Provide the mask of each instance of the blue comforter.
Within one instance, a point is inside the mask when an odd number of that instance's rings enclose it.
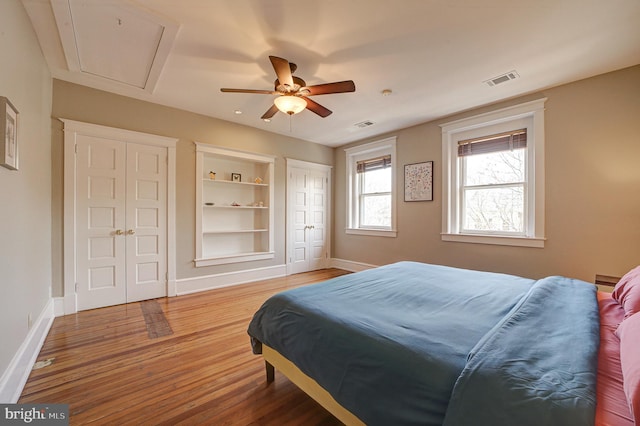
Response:
[[[272,297],[256,313],[248,328],[255,352],[259,354],[262,342],[276,350],[313,378],[341,404],[368,425],[461,425],[540,424],[592,425],[595,408],[595,377],[599,327],[595,287],[576,280],[552,277],[537,281],[508,275],[459,269],[411,262],[401,262],[280,293]]]

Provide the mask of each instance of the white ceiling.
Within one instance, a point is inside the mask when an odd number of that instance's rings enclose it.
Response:
[[[265,130],[330,146],[335,146],[429,121],[453,113],[640,63],[640,1],[632,0],[162,0],[23,0],[54,78],[64,80]],[[311,85],[352,79],[357,92],[317,96],[312,99],[333,111],[326,119],[306,110],[290,118],[279,112],[268,124],[259,118],[272,104],[274,95],[222,93],[220,87],[272,90],[275,77],[268,55],[279,56],[299,65],[295,74]],[[485,81],[512,71],[520,77],[491,88]],[[355,125],[366,120],[375,124],[364,128]],[[380,93],[387,88],[393,91],[388,97]]]

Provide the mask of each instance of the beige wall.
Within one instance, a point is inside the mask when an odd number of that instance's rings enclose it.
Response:
[[[640,143],[630,135],[640,133],[640,98],[637,94],[640,86],[640,66],[543,91],[356,143],[362,143],[392,135],[398,136],[398,238],[345,235],[345,157],[343,147],[332,150],[326,147],[171,108],[132,99],[56,80],[53,84],[53,116],[161,135],[180,138],[177,153],[177,279],[283,264],[285,243],[285,157],[328,164],[334,163],[334,214],[333,257],[342,259],[379,265],[405,259],[518,274],[533,277],[560,274],[592,281],[595,274],[620,275],[640,262],[640,197],[633,196],[640,188],[640,168],[633,166],[640,157]],[[441,131],[439,124],[546,96],[546,247],[542,249],[442,242],[440,238],[441,224]],[[194,140],[256,152],[276,155],[276,256],[273,260],[194,269],[192,262],[195,254],[195,175]],[[53,152],[53,269],[54,295],[62,295],[62,140],[61,123],[54,119]],[[402,202],[403,165],[411,162],[435,160],[435,202]]]
[[[0,95],[8,98],[18,111],[19,171],[12,171],[0,166],[0,325],[0,378],[29,332],[28,319],[30,315],[34,322],[40,315],[48,302],[51,283],[51,223],[50,214],[51,192],[51,157],[50,147],[51,77],[27,15],[19,0],[1,0],[0,7]]]
[[[399,131],[385,136],[397,135],[398,237],[394,238],[345,235],[345,155],[343,147],[335,150],[334,223],[335,223],[333,257],[378,265],[405,259],[469,268],[512,273],[534,278],[550,275],[565,275],[593,282],[595,274],[622,275],[640,262],[640,134],[640,65],[587,79]],[[441,241],[442,185],[441,124],[485,112],[543,97],[547,98],[545,116],[546,216],[546,243],[543,249],[474,244]],[[405,203],[403,199],[403,164],[435,160],[434,201]],[[379,137],[355,143],[350,146],[383,138]]]
[[[327,147],[172,108],[124,97],[58,80],[53,80],[53,117],[62,118],[171,137],[180,138],[177,148],[177,191],[176,214],[177,259],[176,274],[178,279],[285,264],[285,182],[286,168],[285,157],[331,165],[333,161],[333,150]],[[194,141],[253,152],[275,155],[275,259],[269,260],[196,268],[192,265],[195,255],[195,148]],[[61,268],[62,262],[61,254],[63,165],[62,159],[63,147],[62,123],[54,119],[55,130],[52,140],[54,161],[53,170],[55,183],[53,197],[54,239],[53,243],[56,248],[53,261],[57,268]],[[55,269],[54,274],[54,295],[59,296],[63,294],[63,278],[61,269]]]

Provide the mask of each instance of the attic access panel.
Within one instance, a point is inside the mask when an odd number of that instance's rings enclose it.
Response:
[[[178,30],[178,25],[147,10],[141,9],[124,0],[100,2],[81,0],[52,0],[52,6],[69,70],[91,75],[149,91],[154,89]]]

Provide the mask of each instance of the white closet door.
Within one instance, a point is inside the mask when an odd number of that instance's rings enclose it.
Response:
[[[126,235],[127,302],[137,301],[166,296],[167,249],[166,245],[167,213],[167,152],[165,148],[129,143],[127,147]]]
[[[305,272],[309,270],[308,217],[309,204],[307,175],[305,170],[299,169],[291,169],[291,173],[289,181],[289,200],[291,210],[289,228],[290,240],[292,244],[289,261],[290,273],[296,273]]]
[[[125,240],[125,207],[126,173],[125,167],[126,155],[126,145],[118,141],[82,135],[78,135],[76,141],[77,145],[76,168],[77,172],[76,195],[77,204],[76,219],[77,236],[76,240],[77,278],[76,286],[78,309],[82,310],[117,304],[126,303]]]
[[[309,265],[308,270],[314,270],[326,268],[327,256],[327,216],[328,212],[327,203],[327,185],[328,181],[326,173],[311,170],[307,173],[309,201],[308,205],[310,229],[308,227],[309,239],[309,244],[308,255]]]
[[[328,208],[327,204],[328,194],[328,172],[297,168],[290,168],[288,196],[289,200],[289,218],[288,229],[290,249],[289,254],[289,273],[300,273],[325,268],[327,259],[327,222]]]
[[[78,134],[76,141],[77,147],[76,168],[77,184],[76,189],[77,215],[76,228],[77,303],[78,311],[166,296],[167,286],[167,148],[124,142]]]

